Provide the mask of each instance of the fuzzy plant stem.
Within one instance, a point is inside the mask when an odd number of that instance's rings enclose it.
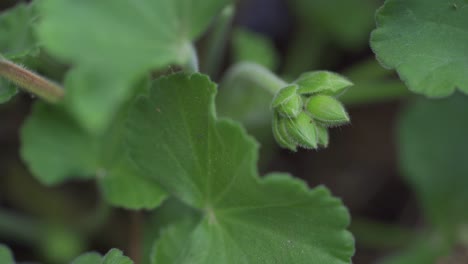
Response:
[[[282,88],[287,86],[288,84],[269,70],[262,66],[254,63],[246,62],[241,62],[231,67],[227,72],[222,81],[222,86],[229,86],[239,80],[246,81],[251,83],[258,87],[266,90],[271,93],[272,97]]]
[[[0,57],[0,76],[8,80],[31,93],[36,95],[41,98],[49,102],[54,103],[59,102],[64,96],[64,89],[59,85],[46,79],[43,77],[16,64],[12,62],[1,56]]]
[[[192,43],[191,43],[186,46],[188,54],[188,59],[186,63],[182,66],[185,71],[189,73],[194,73],[199,72],[199,63],[198,54],[196,49]]]

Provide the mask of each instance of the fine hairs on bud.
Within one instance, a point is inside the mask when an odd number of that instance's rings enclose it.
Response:
[[[271,105],[273,112],[273,135],[277,142],[281,147],[296,151],[298,147],[309,149],[315,149],[328,147],[329,139],[328,128],[343,125],[350,122],[350,118],[344,106],[335,96],[341,93],[348,87],[353,85],[348,79],[336,73],[325,71],[316,71],[302,74],[294,83],[287,84],[276,92]]]

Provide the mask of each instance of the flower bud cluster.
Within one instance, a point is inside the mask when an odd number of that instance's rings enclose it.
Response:
[[[327,147],[329,141],[328,128],[342,125],[349,122],[350,118],[343,105],[334,97],[353,85],[349,80],[335,73],[324,71],[316,71],[302,74],[295,82],[279,90],[273,100],[271,106],[273,110],[273,134],[278,144],[282,147],[295,151],[300,147],[311,149],[316,149],[320,147]]]

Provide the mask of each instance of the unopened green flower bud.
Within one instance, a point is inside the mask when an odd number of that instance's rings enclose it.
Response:
[[[322,124],[326,126],[336,126],[347,123],[351,120],[344,107],[338,100],[333,97],[325,95],[317,95],[310,98],[307,104],[306,108],[309,114],[316,120]]]
[[[296,91],[298,87],[297,85],[291,85],[281,89],[276,95],[272,103],[272,108],[284,117],[288,117],[292,118],[296,117],[301,112],[303,105],[301,97],[297,93]]]
[[[325,127],[320,125],[316,125],[317,131],[318,145],[325,148],[328,146],[329,142],[329,138],[328,129]]]
[[[298,93],[302,95],[307,95],[319,93],[323,93],[331,95],[335,95],[339,93],[348,87],[353,85],[353,83],[344,77],[338,74],[332,72],[324,71],[316,71],[312,72],[308,72],[301,75],[295,82],[299,86]]]
[[[273,122],[273,133],[274,137],[277,142],[281,147],[289,149],[293,151],[297,151],[296,144],[290,137],[287,132],[285,126],[286,121],[287,123],[287,119],[283,119],[278,115],[280,114],[274,113]]]
[[[303,112],[301,112],[296,118],[292,119],[286,119],[285,128],[288,134],[291,138],[293,140],[299,145],[305,148],[317,149],[318,140],[315,123],[313,121],[310,116]]]

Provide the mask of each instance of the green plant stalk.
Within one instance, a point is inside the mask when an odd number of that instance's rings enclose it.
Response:
[[[218,70],[221,63],[221,59],[225,48],[228,37],[230,27],[232,23],[234,12],[234,5],[227,5],[222,11],[220,15],[217,20],[216,25],[213,31],[208,40],[208,44],[204,54],[204,58],[202,67],[202,71],[210,76],[215,76],[218,74]]]
[[[191,43],[187,45],[189,52],[189,58],[187,62],[183,68],[188,72],[190,73],[194,73],[199,72],[199,61],[197,52],[195,47]]]
[[[28,91],[49,102],[54,103],[61,101],[64,96],[64,89],[59,85],[46,79],[43,77],[16,64],[8,60],[0,55],[0,75],[10,81],[22,88]]]
[[[225,75],[222,81],[223,86],[230,86],[229,84],[241,79],[250,82],[263,89],[271,93],[272,97],[282,88],[287,86],[288,84],[269,70],[262,66],[254,63],[246,62],[243,62],[236,64],[229,69]]]

